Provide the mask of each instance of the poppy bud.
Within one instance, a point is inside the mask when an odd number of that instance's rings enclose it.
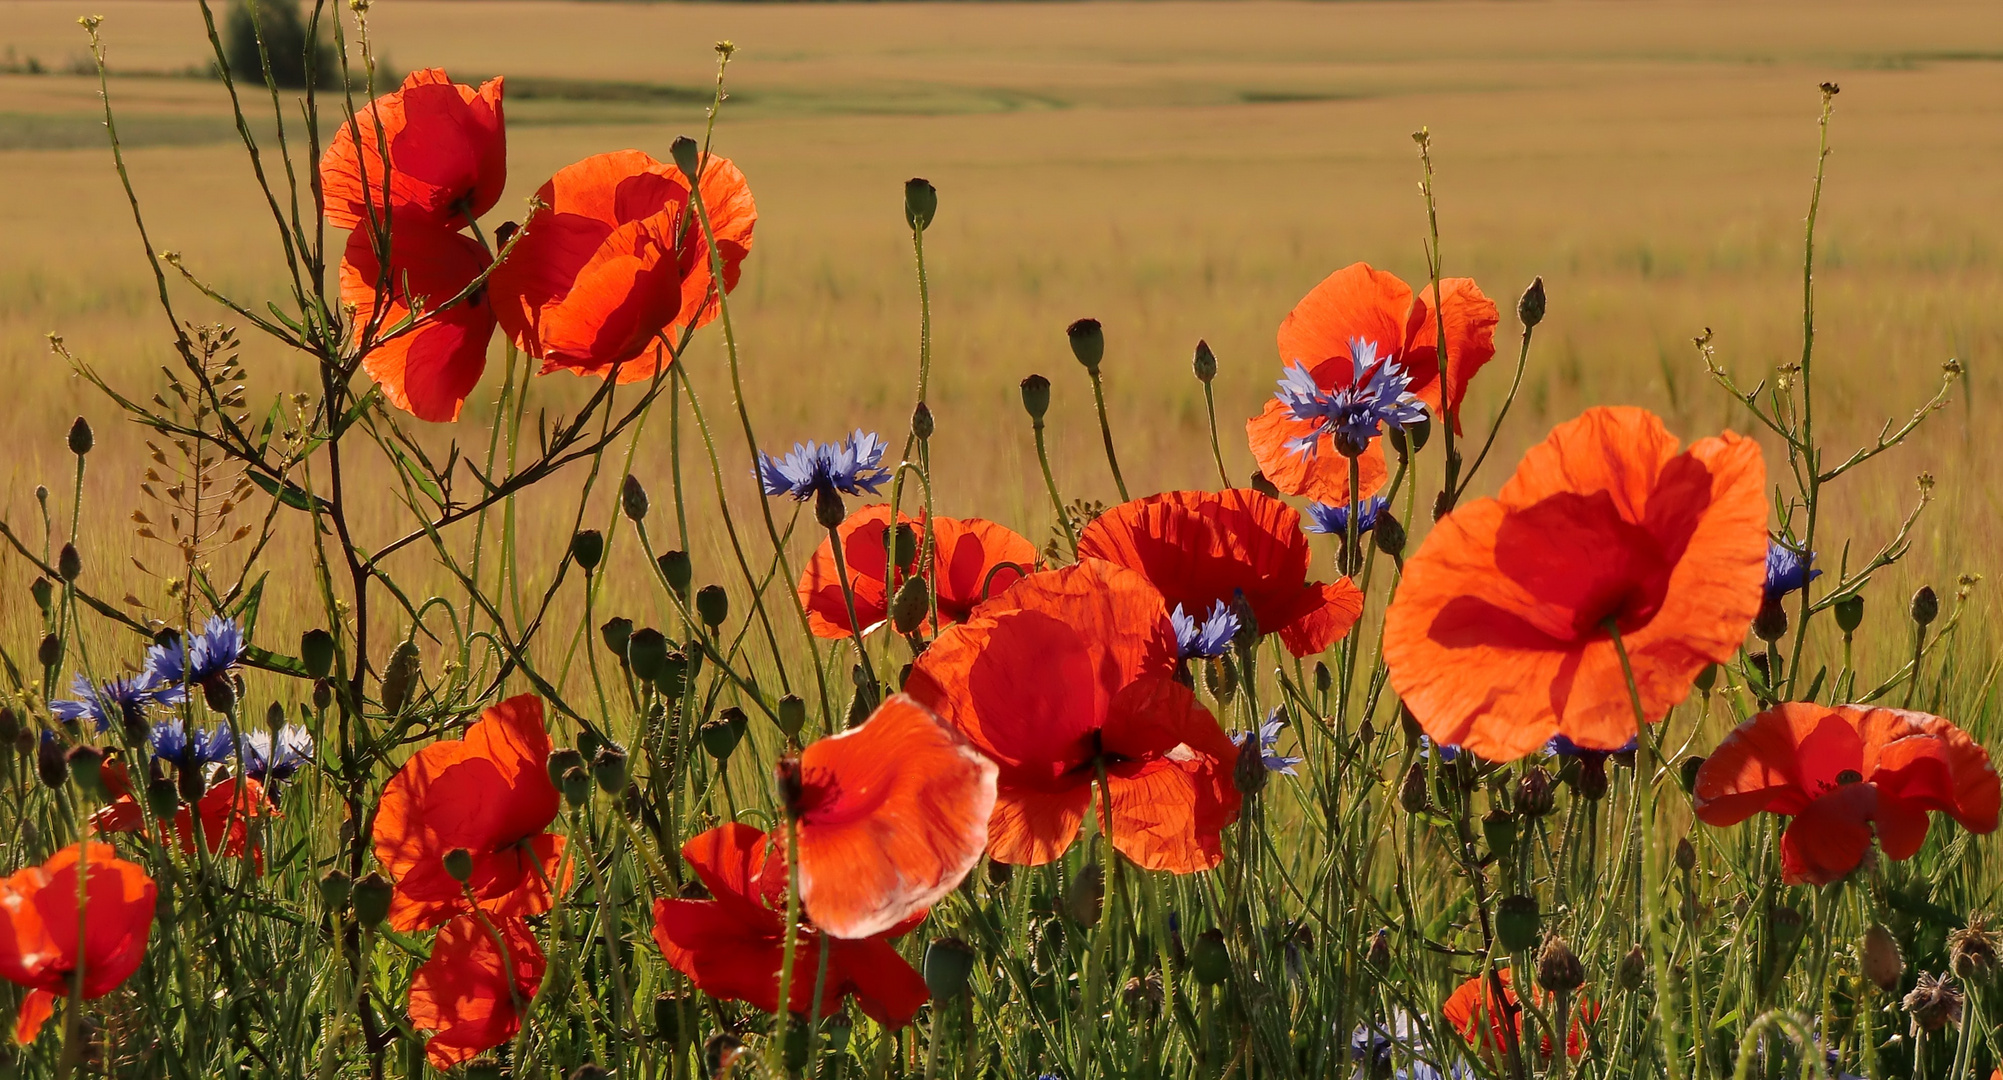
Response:
[[[1217,372],[1217,359],[1206,341],[1199,340],[1194,352],[1193,369],[1196,379],[1206,384],[1211,383]]]
[[[1500,809],[1493,809],[1486,813],[1481,820],[1482,831],[1490,852],[1499,857],[1507,855],[1513,851],[1517,836],[1517,826],[1514,816]]]
[[[1960,1015],[1964,997],[1949,976],[1923,973],[1918,978],[1915,987],[1903,1000],[1903,1005],[1911,1015],[1915,1027],[1926,1032],[1938,1031]]]
[[[81,456],[88,454],[94,445],[94,436],[91,428],[85,418],[78,416],[74,422],[68,434],[68,444],[72,453]]]
[[[825,529],[832,530],[837,529],[846,518],[846,509],[842,497],[832,486],[824,484],[817,489],[815,501],[815,513],[817,522]]]
[[[1854,594],[1838,601],[1834,606],[1835,617],[1840,629],[1847,635],[1853,633],[1861,624],[1864,612],[1864,597],[1860,594]]]
[[[1033,374],[1022,379],[1019,386],[1024,408],[1033,421],[1041,423],[1049,407],[1051,385],[1048,379],[1038,374]]]
[[[1620,960],[1617,969],[1617,982],[1623,989],[1631,992],[1640,989],[1644,981],[1648,965],[1648,959],[1641,945],[1637,944]]]
[[[796,738],[804,726],[807,712],[804,700],[796,694],[787,694],[779,700],[777,710],[777,723],[782,732],[789,738]]]
[[[464,884],[469,880],[473,869],[473,862],[471,852],[464,848],[455,848],[446,852],[441,859],[445,872],[456,881]]]
[[[69,770],[79,787],[87,794],[100,799],[104,796],[101,771],[105,756],[102,750],[86,744],[73,747],[66,756]]]
[[[911,423],[912,434],[921,441],[931,438],[935,430],[935,422],[933,414],[926,402],[919,401],[914,408]]]
[[[1931,586],[1922,586],[1913,596],[1910,606],[1910,614],[1914,623],[1923,628],[1931,624],[1939,613],[1939,598]],[[65,569],[65,579],[75,576]],[[64,552],[71,550],[66,547]]]
[[[1675,866],[1681,871],[1687,874],[1693,870],[1696,862],[1696,854],[1694,846],[1688,837],[1679,838],[1673,857]]]
[[[846,728],[853,729],[865,723],[875,708],[875,696],[868,687],[858,686],[851,698],[846,717]]]
[[[546,760],[546,768],[551,782],[560,788],[563,776],[573,768],[582,768],[585,764],[585,758],[577,749],[566,747],[560,747],[551,751]]]
[[[394,715],[399,714],[408,700],[411,687],[419,672],[418,648],[414,642],[406,641],[398,646],[386,667],[380,686],[381,707],[387,714]]]
[[[394,895],[394,888],[391,882],[378,872],[372,872],[354,884],[352,895],[354,913],[358,923],[365,928],[375,926],[386,917]]]
[[[1408,424],[1389,426],[1389,436],[1393,443],[1394,449],[1403,457],[1422,450],[1429,440],[1431,424],[1430,413]],[[1410,450],[1405,449],[1409,442]]]
[[[330,679],[322,678],[315,681],[312,696],[312,702],[315,709],[322,712],[329,708],[333,701],[333,689]]]
[[[1539,986],[1551,993],[1567,993],[1577,990],[1584,984],[1585,976],[1581,963],[1562,938],[1554,934],[1547,938],[1540,956],[1536,973]]]
[[[37,738],[36,729],[31,727],[25,727],[15,736],[13,747],[16,752],[24,756],[35,753],[37,745]]]
[[[583,767],[571,767],[559,780],[559,787],[567,803],[574,809],[580,809],[587,805],[590,799],[591,779]]]
[[[997,861],[990,858],[986,863],[986,879],[992,887],[999,889],[1007,887],[1013,878],[1013,865]]]
[[[699,736],[706,751],[719,762],[727,761],[743,735],[744,725],[732,722],[730,715],[734,708],[725,710],[719,718],[705,722],[699,729]]]
[[[1697,774],[1706,759],[1701,756],[1692,755],[1679,764],[1679,783],[1687,793],[1694,793]]]
[[[729,608],[728,594],[721,586],[712,584],[705,586],[697,592],[695,601],[698,614],[702,621],[713,630],[723,624],[727,617]]]
[[[1900,949],[1892,933],[1881,924],[1873,923],[1864,933],[1860,949],[1862,970],[1866,977],[1883,991],[1889,992],[1895,990],[1901,981],[1904,967]]]
[[[921,232],[928,228],[936,214],[938,199],[936,188],[927,179],[914,177],[904,183],[904,209],[907,225],[915,231]]]
[[[82,572],[82,562],[80,554],[74,544],[66,543],[59,552],[58,561],[58,574],[67,582],[73,582]]]
[[[1522,952],[1535,944],[1539,936],[1540,915],[1537,900],[1531,896],[1519,894],[1501,898],[1495,917],[1495,928],[1498,941],[1507,952]]]
[[[664,992],[656,996],[653,1006],[653,1013],[656,1035],[659,1040],[678,1050],[684,1043],[684,1032],[681,1015],[683,1000],[672,992]]]
[[[1515,804],[1518,811],[1530,818],[1542,817],[1549,814],[1554,808],[1554,799],[1550,774],[1540,766],[1533,766],[1523,772],[1517,783]]]
[[[650,508],[649,497],[642,483],[633,474],[628,474],[622,483],[621,492],[621,505],[625,516],[636,523],[644,521]]]
[[[1407,542],[1407,534],[1401,522],[1387,510],[1379,515],[1373,531],[1373,537],[1375,545],[1379,551],[1394,558],[1401,557]]]
[[[650,627],[630,631],[625,642],[625,652],[626,660],[636,678],[648,682],[654,681],[659,675],[666,660],[668,648],[665,636],[657,630]]]
[[[658,558],[657,565],[664,578],[677,597],[686,599],[692,580],[692,563],[687,553],[683,551],[674,550],[665,553]]]
[[[302,663],[308,676],[317,679],[326,678],[332,669],[336,643],[331,634],[324,629],[315,628],[307,631],[301,637],[300,650]]]
[[[318,888],[324,904],[331,911],[338,911],[346,905],[353,891],[353,882],[349,875],[338,868],[333,868],[322,875],[318,881]]]
[[[21,731],[21,726],[18,718],[11,708],[0,707],[0,745],[11,745],[18,737]]]
[[[1328,693],[1332,685],[1332,674],[1326,663],[1318,660],[1315,665],[1314,672],[1314,681],[1318,692],[1324,694]]]
[[[572,559],[588,574],[595,570],[602,558],[604,550],[604,536],[599,530],[580,530],[573,535],[569,550]]]
[[[1428,797],[1425,765],[1416,761],[1408,768],[1400,788],[1400,805],[1409,813],[1417,814],[1426,810],[1428,805]]]
[[[832,1016],[825,1018],[822,1023],[822,1037],[827,1048],[832,1051],[839,1052],[846,1049],[852,1034],[852,1022],[845,1012],[839,1012]]]
[[[975,951],[962,940],[951,937],[933,939],[925,949],[922,964],[923,978],[933,999],[941,1001],[956,998],[967,990],[976,956]]]
[[[1985,916],[1978,914],[1969,920],[1968,925],[1947,935],[1950,965],[1955,974],[1970,982],[1987,980],[1996,969],[1998,960],[1998,938]]]
[[[1105,889],[1103,869],[1096,861],[1085,865],[1073,879],[1064,899],[1065,914],[1077,925],[1088,928],[1095,926],[1100,917],[1103,904]]]
[[[1762,603],[1753,621],[1752,628],[1755,636],[1771,645],[1786,634],[1789,622],[1782,598],[1776,597],[1767,597]]]
[[[901,522],[895,529],[892,549],[897,567],[907,570],[913,569],[917,559],[919,546],[917,534],[911,525]]]
[[[52,633],[44,637],[39,644],[37,657],[40,664],[45,667],[54,667],[58,665],[62,658],[63,651],[61,639]]]
[[[894,628],[898,634],[907,636],[917,632],[929,613],[929,598],[924,578],[914,576],[909,578],[899,588],[893,599],[890,612]]]
[[[678,698],[682,695],[688,679],[690,668],[689,656],[681,650],[675,649],[667,652],[663,658],[659,671],[653,681],[656,688],[663,697],[671,699]]]
[[[605,622],[600,628],[601,638],[607,648],[618,659],[622,666],[629,666],[628,646],[635,627],[632,620],[622,617],[615,617]]]
[[[1250,487],[1254,490],[1269,497],[1278,498],[1280,493],[1276,485],[1266,477],[1263,471],[1255,470],[1249,478],[1248,482]]]
[[[1541,276],[1536,276],[1520,297],[1517,309],[1519,320],[1526,330],[1534,328],[1541,322],[1545,314],[1547,301],[1545,285]]]
[[[148,781],[146,789],[146,798],[148,806],[156,818],[167,819],[174,815],[180,803],[178,788],[173,780],[163,777],[154,777]]]
[[[1255,797],[1264,789],[1268,778],[1261,741],[1257,732],[1249,734],[1239,746],[1234,771],[1234,783],[1241,795],[1247,798]]]
[[[1190,966],[1199,984],[1206,986],[1217,986],[1227,981],[1231,973],[1230,961],[1223,934],[1219,929],[1212,928],[1199,933],[1190,949]]]
[[[69,778],[69,766],[60,742],[45,734],[40,743],[37,754],[37,768],[39,777],[44,786],[53,790],[61,788]]]
[[[592,763],[592,775],[599,787],[608,794],[617,795],[627,787],[629,765],[627,752],[617,746],[609,744],[599,750]]]
[[[1718,664],[1712,663],[1705,666],[1695,678],[1693,685],[1699,692],[1707,694],[1714,688],[1718,676],[1719,668]]]
[[[1074,357],[1090,372],[1097,374],[1104,352],[1104,339],[1102,327],[1098,320],[1091,318],[1082,318],[1071,323],[1065,331]]]
[[[700,145],[693,139],[687,136],[678,136],[671,144],[670,151],[672,159],[683,174],[692,188],[699,190],[700,180]]]
[[[1578,762],[1578,767],[1573,777],[1573,784],[1576,791],[1583,797],[1590,800],[1598,800],[1605,797],[1609,787],[1604,758],[1597,754],[1580,755]]]
[[[46,615],[49,611],[53,596],[53,585],[45,577],[37,576],[31,583],[30,588],[31,594],[39,609]]]

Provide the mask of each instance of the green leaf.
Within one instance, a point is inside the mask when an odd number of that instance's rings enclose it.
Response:
[[[326,500],[315,497],[299,486],[288,481],[281,481],[253,470],[249,475],[253,482],[269,495],[286,505],[302,510],[318,509],[322,512],[331,512],[332,506]]]
[[[441,489],[402,448],[391,445],[400,467],[424,495],[442,509],[445,502]]]

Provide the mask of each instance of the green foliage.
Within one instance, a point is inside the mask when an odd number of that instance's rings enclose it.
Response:
[[[309,85],[324,86],[338,79],[335,49],[325,32],[313,33],[299,0],[232,0],[223,29],[223,62],[238,83],[263,84],[268,63],[270,82],[281,88],[302,89]]]

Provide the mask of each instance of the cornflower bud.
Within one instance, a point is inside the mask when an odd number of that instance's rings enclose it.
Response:
[[[88,454],[94,445],[94,433],[84,417],[79,416],[73,423],[68,435],[68,444],[73,455],[82,456]]]
[[[1540,766],[1532,766],[1523,772],[1517,783],[1515,804],[1518,811],[1529,818],[1542,817],[1552,812],[1555,802],[1549,773]]]
[[[1416,814],[1426,810],[1429,802],[1427,787],[1426,769],[1423,763],[1415,762],[1408,769],[1401,784],[1399,797],[1402,808],[1409,813]]]
[[[1567,993],[1579,989],[1585,983],[1585,974],[1581,964],[1562,937],[1554,934],[1547,938],[1539,959],[1536,973],[1539,986],[1551,993]]]
[[[1617,970],[1617,982],[1623,989],[1631,992],[1640,989],[1644,981],[1649,961],[1641,945],[1637,944],[1619,962]]]
[[[919,401],[914,408],[911,424],[911,430],[914,436],[922,441],[930,439],[935,431],[935,420],[932,412],[927,403]]]
[[[1388,510],[1380,513],[1372,533],[1375,545],[1379,551],[1394,558],[1401,557],[1407,542],[1407,536],[1404,526]]]
[[[40,664],[45,667],[53,667],[61,661],[63,651],[61,639],[57,635],[48,634],[39,642],[37,657]]]
[[[1783,600],[1779,597],[1769,597],[1764,599],[1753,621],[1752,628],[1755,636],[1771,645],[1785,635],[1788,629],[1789,621]]]
[[[1065,331],[1074,356],[1089,372],[1097,374],[1104,352],[1104,338],[1101,324],[1096,318],[1082,318],[1071,323]]]
[[[1388,972],[1391,963],[1390,940],[1390,931],[1388,927],[1380,927],[1375,933],[1367,950],[1366,961],[1381,972]]]
[[[1674,863],[1678,870],[1687,874],[1693,870],[1696,862],[1696,854],[1694,846],[1688,837],[1679,838],[1674,854]]]
[[[846,518],[845,504],[840,494],[832,486],[824,485],[816,491],[815,506],[816,521],[823,529],[833,530],[838,528]]]
[[[637,523],[644,521],[649,511],[650,503],[647,491],[635,475],[628,474],[623,481],[621,489],[621,498],[622,510],[627,518]]]
[[[1206,341],[1199,340],[1195,350],[1192,366],[1196,378],[1201,382],[1207,384],[1212,382],[1217,372],[1217,359]]]
[[[1939,610],[1939,598],[1931,586],[1922,586],[1913,596],[1910,606],[1910,614],[1914,623],[1923,628],[1929,626],[1937,617]],[[72,576],[65,571],[66,578]]]
[[[58,554],[58,574],[65,582],[74,582],[82,573],[82,562],[80,554],[74,544],[65,543]]]
[[[59,789],[67,782],[69,775],[69,764],[60,742],[51,737],[44,737],[40,742],[37,753],[37,765],[38,775],[44,786],[52,790]]]
[[[1534,328],[1541,322],[1546,312],[1547,297],[1544,282],[1541,276],[1536,276],[1520,297],[1517,309],[1519,320],[1526,330]]]
[[[1255,731],[1239,745],[1234,770],[1234,783],[1241,795],[1247,798],[1255,797],[1264,789],[1268,778],[1264,760],[1264,753],[1259,736]]]
[[[11,708],[0,707],[0,745],[10,745],[19,737],[21,726],[18,718]]]

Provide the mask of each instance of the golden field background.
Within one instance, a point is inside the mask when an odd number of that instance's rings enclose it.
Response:
[[[1820,428],[1837,458],[1930,396],[1951,356],[1969,376],[1915,443],[1837,488],[1824,565],[1889,537],[1923,470],[1940,481],[1907,565],[1872,596],[1885,620],[1915,583],[2000,572],[2003,444],[1985,413],[2003,394],[2003,11],[1984,3],[1179,3],[766,5],[377,0],[370,23],[391,82],[411,67],[445,65],[459,81],[509,75],[510,182],[493,222],[513,215],[551,171],[584,155],[633,145],[663,157],[674,135],[699,131],[718,38],[737,43],[717,146],[748,174],[761,210],[755,246],[735,301],[752,417],[769,449],[865,426],[902,440],[916,363],[917,304],[900,182],[919,174],[939,186],[941,211],[927,238],[936,331],[934,460],[942,512],[990,516],[1041,540],[1050,520],[1015,387],[1032,370],[1054,378],[1053,442],[1065,495],[1113,500],[1083,375],[1064,346],[1063,325],[1088,314],[1107,325],[1109,398],[1124,469],[1135,492],[1216,484],[1190,350],[1206,338],[1221,359],[1216,389],[1227,463],[1239,479],[1252,468],[1241,431],[1280,373],[1272,333],[1293,303],[1327,272],[1358,259],[1423,279],[1415,128],[1433,133],[1446,273],[1474,276],[1505,311],[1536,273],[1551,293],[1519,404],[1477,491],[1493,491],[1523,446],[1589,404],[1631,401],[1660,411],[1685,438],[1751,422],[1708,382],[1690,337],[1712,326],[1720,357],[1748,386],[1800,354],[1800,233],[1814,164],[1818,81],[1841,82],[1819,249]],[[136,432],[48,353],[47,331],[127,386],[149,392],[169,354],[147,267],[97,126],[94,77],[0,74],[0,431],[0,514],[28,526],[37,482],[68,491],[63,432],[79,412],[98,424],[84,554],[107,577],[127,549],[141,453]],[[129,159],[157,244],[253,307],[282,296],[275,242],[216,82],[177,74],[209,56],[193,0],[15,0],[0,6],[0,59],[64,72],[86,49],[76,16],[100,12]],[[749,456],[731,424],[720,334],[705,331],[689,362],[750,519]],[[1506,390],[1518,327],[1505,313],[1497,359],[1469,395],[1468,429],[1483,432]],[[306,378],[302,362],[247,338],[253,401]],[[634,469],[666,503],[666,425],[654,421]],[[499,348],[458,435],[480,447],[500,382]],[[565,376],[537,381],[531,407],[572,407],[583,386]],[[25,572],[7,558],[0,624],[21,627]],[[712,529],[697,547],[698,581],[732,576]],[[551,567],[568,516],[531,510]],[[407,531],[388,496],[364,543]],[[1980,625],[1979,668],[1994,656],[1995,633]]]

